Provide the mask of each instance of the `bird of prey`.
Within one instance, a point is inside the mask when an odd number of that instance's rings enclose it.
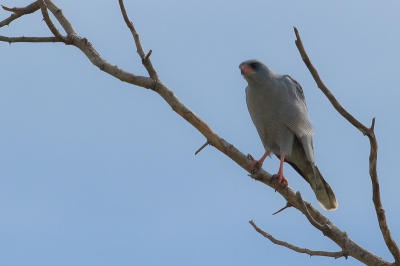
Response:
[[[249,85],[246,88],[246,101],[250,115],[260,137],[266,151],[260,160],[256,160],[249,154],[248,156],[252,161],[250,169],[252,173],[257,172],[261,167],[265,159],[271,152],[277,156],[280,161],[279,172],[272,177],[277,178],[277,190],[283,183],[286,187],[289,183],[283,174],[283,163],[287,162],[309,183],[314,192],[321,207],[327,210],[333,210],[337,209],[338,205],[335,195],[329,184],[325,181],[317,167],[314,160],[314,153],[312,136],[313,132],[309,117],[303,90],[298,82],[288,75],[282,75],[275,72],[270,69],[264,64],[257,60],[248,60],[241,63],[239,67],[242,75]]]

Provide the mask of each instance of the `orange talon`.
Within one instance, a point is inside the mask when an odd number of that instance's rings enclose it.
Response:
[[[272,176],[272,178],[277,178],[278,180],[276,186],[275,191],[278,190],[278,187],[279,189],[282,182],[283,182],[285,188],[288,184],[288,180],[284,177],[283,172],[284,155],[281,155],[280,158],[280,165],[278,173]]]
[[[253,156],[249,154],[248,153],[247,158],[252,161],[251,165],[250,166],[250,173],[253,174],[257,173],[262,166],[265,159],[270,153],[269,149],[268,151],[267,149],[264,154],[260,159],[261,160],[256,160],[252,157]]]
[[[288,180],[282,175],[284,174],[276,174],[271,177],[274,178],[278,179],[277,182],[275,189],[275,191],[279,189],[280,188],[282,183],[284,184],[284,187],[288,186]]]

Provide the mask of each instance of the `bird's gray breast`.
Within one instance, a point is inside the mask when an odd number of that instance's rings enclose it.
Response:
[[[298,110],[298,101],[296,96],[291,88],[284,84],[286,83],[268,82],[262,85],[249,85],[246,89],[246,100],[249,112],[263,144],[265,148],[278,155],[290,155],[292,151],[293,141],[296,135],[303,135],[298,129],[299,120],[301,123],[301,115]]]

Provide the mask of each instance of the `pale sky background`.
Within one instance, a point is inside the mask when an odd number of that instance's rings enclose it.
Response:
[[[204,137],[177,114],[154,92],[122,82],[96,68],[76,47],[59,44],[0,43],[0,214],[0,265],[335,265],[362,265],[354,259],[310,257],[273,244],[255,231],[247,221],[252,220],[275,237],[301,247],[318,250],[339,251],[339,247],[312,227],[299,211],[290,208],[275,216],[270,215],[285,205],[285,200],[270,188],[249,178],[244,170],[213,147],[208,147],[195,157],[194,153],[205,141]],[[287,164],[284,169],[290,185],[360,245],[389,261],[393,261],[383,241],[372,202],[372,192],[368,169],[369,141],[338,114],[315,84],[295,47],[293,25],[298,28],[307,51],[323,80],[344,107],[368,127],[376,116],[376,133],[379,145],[378,169],[383,203],[394,239],[400,242],[399,189],[399,131],[400,1],[189,1],[148,1],[125,1],[126,8],[139,33],[145,50],[153,49],[151,58],[162,80],[190,108],[213,128],[217,134],[245,153],[259,157],[265,152],[248,113],[245,101],[245,83],[237,66],[244,60],[258,58],[278,73],[289,74],[301,84],[305,92],[310,116],[316,132],[314,139],[316,161],[320,170],[335,191],[339,204],[338,210],[329,213],[320,208],[309,185]],[[123,21],[117,0],[99,1],[60,0],[56,2],[81,36],[86,37],[106,60],[132,73],[147,75],[136,52],[131,34]],[[40,13],[23,17],[0,29],[0,36],[52,36]],[[270,173],[278,172],[278,159],[267,159],[263,167]],[[31,0],[4,0],[0,3],[9,7],[29,5]],[[0,21],[11,14],[0,9]]]

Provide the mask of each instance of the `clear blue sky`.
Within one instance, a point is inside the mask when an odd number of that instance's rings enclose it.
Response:
[[[263,229],[279,239],[309,249],[339,251],[339,247],[314,229],[298,211],[289,209],[276,216],[270,215],[285,205],[284,199],[268,187],[247,177],[247,173],[223,154],[210,146],[194,157],[194,153],[205,141],[204,137],[179,116],[154,92],[124,83],[99,70],[75,47],[62,44],[16,44],[0,43],[0,214],[0,265],[319,265],[362,265],[354,259],[310,257],[273,244],[254,231],[247,221],[253,220]],[[140,35],[145,50],[153,49],[151,58],[161,78],[185,104],[204,120],[223,138],[243,152],[259,157],[263,152],[263,147],[249,116],[245,102],[245,80],[241,77],[238,66],[244,60],[257,58],[279,73],[291,75],[302,85],[315,131],[314,142],[317,166],[336,193],[339,204],[338,211],[323,213],[359,244],[387,260],[393,261],[381,236],[372,202],[372,191],[368,170],[369,140],[341,117],[319,90],[301,59],[294,42],[293,25],[298,28],[309,55],[324,81],[346,109],[369,127],[374,116],[379,146],[378,168],[383,202],[393,237],[400,242],[399,192],[399,162],[400,100],[398,76],[400,65],[400,3],[396,1],[187,1],[154,1],[126,1],[126,8]],[[106,60],[130,72],[146,76],[130,33],[123,21],[117,1],[62,1],[55,1],[81,36],[86,37]],[[0,29],[0,36],[51,36],[38,11]],[[291,187],[320,209],[311,188],[286,164],[285,173]],[[278,161],[274,158],[265,161],[264,168],[273,174],[278,170]],[[30,0],[2,0],[4,6],[27,6]],[[9,16],[8,12],[0,10],[0,21]]]

